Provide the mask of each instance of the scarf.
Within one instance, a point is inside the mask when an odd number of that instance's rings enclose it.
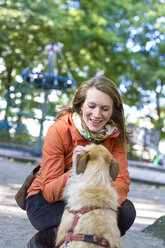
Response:
[[[102,129],[95,133],[91,132],[84,127],[86,125],[82,126],[82,123],[81,118],[75,111],[72,115],[72,118],[75,125],[81,135],[86,139],[93,142],[100,142],[108,137],[112,134],[116,132],[118,130],[113,121],[110,122],[112,123],[107,123]]]

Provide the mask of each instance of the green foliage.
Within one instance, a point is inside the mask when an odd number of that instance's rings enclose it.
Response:
[[[163,129],[164,125],[165,109],[164,101],[165,93],[164,83],[165,75],[164,69],[165,63],[164,51],[163,50],[165,47],[164,38],[165,40],[164,32],[165,22],[163,17],[163,13],[165,9],[165,6],[159,1],[140,1],[136,4],[136,8],[132,9],[134,17],[129,19],[130,20],[129,37],[128,41],[132,42],[134,51],[131,55],[130,59],[132,65],[131,74],[128,70],[125,74],[125,82],[131,82],[128,90],[123,95],[126,104],[130,105],[134,105],[141,110],[143,107],[152,103],[153,107],[146,115],[150,120],[153,125],[156,129],[160,130],[161,134],[160,139],[164,139],[165,138]],[[138,48],[134,50],[134,48]]]
[[[142,1],[138,0],[106,0],[102,1],[96,0],[91,1],[87,0],[77,1],[79,0],[50,0],[44,1],[38,0],[34,1],[28,0],[4,0],[0,2],[0,56],[3,60],[2,63],[0,81],[0,95],[4,95],[9,88],[14,84],[16,75],[20,74],[26,67],[33,68],[42,63],[42,71],[45,72],[47,67],[47,51],[44,50],[45,45],[54,42],[58,42],[63,46],[62,50],[67,64],[67,67],[60,58],[58,59],[59,71],[59,75],[67,76],[67,68],[71,71],[73,77],[79,84],[85,79],[100,73],[110,78],[116,82],[118,86],[125,85],[125,91],[122,91],[123,98],[125,103],[131,106],[135,106],[140,109],[145,105],[154,101],[155,105],[150,113],[147,113],[155,128],[161,129],[161,138],[163,138],[163,122],[165,109],[162,103],[165,94],[163,81],[165,77],[164,66],[164,52],[165,48],[164,37],[164,21],[163,17],[165,8],[161,0],[146,0]],[[50,102],[50,110],[52,114],[56,104]],[[56,103],[57,105],[61,105],[61,96]],[[35,101],[33,101],[33,108],[37,107]],[[24,104],[28,106],[28,100]]]

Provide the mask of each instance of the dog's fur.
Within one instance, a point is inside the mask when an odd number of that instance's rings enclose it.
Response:
[[[108,240],[111,248],[120,248],[120,232],[118,228],[117,221],[118,196],[115,189],[111,186],[110,181],[115,180],[118,174],[119,169],[119,165],[107,149],[101,145],[92,144],[85,147],[85,151],[79,157],[77,162],[77,166],[75,170],[73,170],[71,178],[68,181],[66,187],[64,191],[64,197],[67,201],[67,205],[70,209],[76,211],[87,207],[96,206],[100,209],[96,209],[82,215],[79,220],[74,230],[74,234],[79,234],[94,235],[99,238],[103,238]],[[57,236],[56,244],[58,244],[67,234],[68,229],[70,228],[75,216],[66,209],[64,212],[59,228]],[[102,248],[102,246],[96,245],[92,243],[88,243],[83,241],[72,241],[68,248]]]

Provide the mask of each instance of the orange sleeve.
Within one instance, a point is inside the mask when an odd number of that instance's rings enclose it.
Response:
[[[62,199],[62,193],[68,179],[71,174],[71,171],[64,173],[65,169],[65,159],[64,140],[62,139],[67,139],[67,137],[61,137],[61,135],[59,135],[58,128],[57,129],[55,125],[49,128],[47,134],[45,138],[42,155],[41,169],[42,185],[42,189],[43,195],[47,201],[51,203],[56,202]]]
[[[127,198],[127,195],[129,191],[130,179],[129,173],[128,170],[128,166],[127,153],[125,152],[118,139],[116,139],[115,144],[113,149],[112,154],[118,162],[120,167],[120,170],[117,178],[113,183],[112,181],[112,186],[116,188],[119,198],[119,204],[123,203]]]

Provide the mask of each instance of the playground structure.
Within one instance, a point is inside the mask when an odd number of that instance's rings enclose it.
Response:
[[[6,94],[6,107],[0,111],[4,111],[4,117],[0,124],[0,146],[5,147],[11,149],[16,149],[29,152],[36,155],[40,155],[42,150],[42,142],[44,125],[48,120],[48,122],[56,120],[56,111],[57,103],[62,102],[62,98],[67,97],[65,93],[73,92],[74,89],[76,89],[76,83],[68,69],[67,73],[67,77],[65,77],[58,75],[58,66],[57,62],[59,57],[65,65],[67,67],[60,45],[55,43],[53,44],[48,44],[45,48],[48,52],[48,59],[47,72],[43,73],[31,71],[27,68],[22,72],[18,80],[9,89]],[[37,136],[33,137],[30,135],[26,125],[30,119],[32,121],[39,124],[39,132]],[[31,128],[33,129],[33,125]]]

